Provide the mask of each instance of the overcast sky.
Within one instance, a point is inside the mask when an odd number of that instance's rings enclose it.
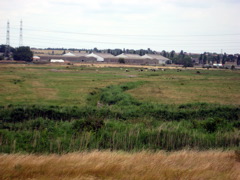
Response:
[[[6,44],[6,32],[7,22],[9,19],[10,25],[10,45],[15,47],[19,46],[19,37],[20,21],[22,18],[23,24],[23,45],[40,48],[54,47],[75,48],[92,48],[96,47],[100,49],[111,48],[145,49],[148,48],[159,51],[165,50],[169,51],[173,50],[178,51],[183,50],[189,52],[195,52],[199,53],[207,51],[220,53],[221,51],[229,53],[240,53],[240,25],[239,21],[240,15],[240,0],[0,0],[0,44]]]

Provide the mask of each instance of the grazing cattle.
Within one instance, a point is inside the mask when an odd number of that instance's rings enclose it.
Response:
[[[128,68],[127,70],[126,68],[125,72],[129,72]]]

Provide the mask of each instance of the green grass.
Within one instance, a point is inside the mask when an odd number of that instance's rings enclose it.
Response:
[[[138,88],[129,91],[130,94],[139,99],[144,101],[148,101],[161,103],[166,104],[177,104],[197,102],[215,103],[240,105],[240,95],[238,92],[240,88],[240,75],[238,71],[211,71],[203,70],[201,74],[199,75],[195,73],[195,70],[189,70],[178,72],[171,70],[164,72],[157,72],[158,76],[150,76],[149,79],[150,83]]]
[[[38,67],[34,66],[17,68],[13,67],[1,68],[0,77],[2,88],[1,86],[0,93],[0,105],[11,104],[37,104],[60,105],[85,105],[86,101],[85,101],[87,94],[95,88],[101,88],[111,84],[116,83],[123,81],[128,78],[124,76],[115,74],[113,70],[111,73],[102,70],[96,71],[99,68],[91,69],[93,68],[77,67],[72,69],[68,69],[65,67],[60,66],[50,68],[46,66]],[[18,83],[13,83],[17,80],[22,81]]]
[[[238,149],[240,144],[240,111],[239,92],[240,86],[239,71],[223,70],[200,70],[201,74],[197,74],[195,70],[183,70],[179,73],[176,69],[154,72],[147,70],[140,72],[135,68],[128,68],[130,72],[125,72],[123,68],[98,68],[93,66],[33,65],[0,65],[0,79],[1,83],[0,92],[0,152],[8,153],[17,152],[44,153],[64,153],[82,150],[105,149],[130,151],[153,150],[177,150],[186,148],[199,149]]]
[[[99,68],[95,67],[73,66],[49,66],[30,65],[22,66],[13,66],[1,65],[0,70],[0,79],[1,83],[0,92],[0,105],[13,104],[36,104],[59,105],[75,105],[80,106],[86,104],[86,98],[87,94],[95,89],[105,87],[114,84],[118,84],[123,82],[136,81],[146,81],[150,83],[128,91],[132,96],[140,100],[168,104],[177,104],[199,102],[227,104],[240,105],[240,95],[238,92],[240,88],[240,72],[228,70],[200,70],[201,74],[197,74],[195,70],[183,70],[179,72],[172,70],[152,72],[148,71],[138,72],[136,68],[128,68],[131,72],[125,72],[124,69],[116,68]]]

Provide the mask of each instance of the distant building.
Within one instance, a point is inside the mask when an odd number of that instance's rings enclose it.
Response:
[[[64,63],[64,60],[62,59],[51,59],[50,62],[55,63]]]
[[[111,54],[107,53],[97,53],[93,52],[90,54],[86,55],[86,57],[92,57],[96,58],[98,62],[102,62],[106,59],[117,58]]]
[[[213,64],[213,66],[218,67],[222,67],[224,65],[222,64]]]
[[[142,56],[141,57],[141,58],[148,59],[153,59],[151,60],[155,59],[158,60],[159,64],[167,64],[165,63],[171,59],[169,59],[161,55],[155,54],[146,54]]]
[[[148,64],[155,65],[159,64],[159,60],[152,58],[146,58],[137,54],[127,54],[123,53],[115,57],[119,58],[118,59],[122,58],[126,64],[139,64],[146,65]]]
[[[33,56],[33,61],[39,61],[41,58],[38,56]]]
[[[125,59],[121,63],[130,64],[148,65],[152,65],[165,64],[168,59],[160,55],[154,55],[150,54],[142,56],[141,56],[137,54],[127,54],[123,53],[117,56],[115,56],[109,53],[101,53],[93,52],[89,54],[84,52],[77,52],[75,53],[69,52],[63,55],[39,55],[40,59],[39,61],[42,62],[62,62],[57,60],[63,60],[64,62],[69,61],[67,62],[78,63],[82,63],[86,62],[91,63],[98,63],[102,62],[109,63],[120,63],[120,60],[121,59]],[[56,60],[58,61],[53,61]]]
[[[122,54],[115,56],[118,58],[131,59],[141,59],[141,56],[137,54],[128,54],[122,53]]]
[[[76,55],[70,52],[67,53],[62,55],[65,56],[76,56]]]

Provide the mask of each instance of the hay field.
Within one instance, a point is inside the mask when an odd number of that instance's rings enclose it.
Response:
[[[104,152],[94,151],[92,152],[74,153],[62,155],[27,155],[13,154],[9,155],[3,154],[0,155],[0,179],[5,180],[11,179],[26,180],[24,179],[47,180],[57,179],[62,180],[74,179],[95,180],[102,179],[143,180],[149,179],[154,180],[168,179],[193,180],[201,179],[208,180],[236,180],[240,178],[240,162],[237,161],[234,152],[207,151],[203,152],[189,151],[182,151],[169,153],[161,152],[154,153],[146,152],[132,153],[114,152],[102,151]]]

